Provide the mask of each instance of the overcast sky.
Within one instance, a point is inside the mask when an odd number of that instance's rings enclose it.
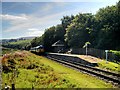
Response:
[[[79,13],[91,13],[95,14],[99,9],[100,8],[108,6],[115,5],[118,0],[102,0],[104,1],[91,0],[91,3],[90,0],[74,0],[74,3],[73,0],[69,0],[69,2],[66,2],[66,0],[29,0],[3,0],[0,4],[2,11],[1,13],[0,11],[0,18],[2,21],[2,25],[0,26],[2,33],[2,38],[15,38],[31,36],[41,36],[44,32],[45,29],[50,27],[61,23],[60,19],[64,16],[67,15],[75,15]],[[32,2],[33,1],[35,2]]]

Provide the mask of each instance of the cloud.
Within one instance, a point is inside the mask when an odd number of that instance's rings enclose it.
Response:
[[[2,14],[4,15],[0,15],[0,17],[4,20],[12,20],[10,21],[18,20],[16,21],[21,20],[27,20],[28,19],[26,15],[25,14],[21,14],[20,16],[11,15],[7,14]]]
[[[14,16],[14,17],[14,20],[9,17],[10,18],[6,20],[9,20],[11,23],[11,27],[7,28],[9,29],[4,30],[4,32],[9,33],[16,31],[22,31],[20,30],[25,31],[26,29],[26,33],[28,29],[30,31],[29,27],[30,28],[36,28],[36,27],[41,30],[43,30],[43,33],[45,29],[53,25],[56,25],[60,23],[60,19],[63,17],[61,16],[70,15],[75,12],[80,12],[80,10],[78,9],[75,10],[65,11],[54,14],[50,14],[42,17],[37,17],[33,15],[29,15],[21,14],[23,15]],[[22,18],[26,20],[21,20],[15,19],[16,18],[18,18],[19,16],[19,19],[23,19]],[[13,15],[8,15],[7,13],[7,16],[13,16]]]
[[[38,31],[40,29],[34,28],[30,28],[27,30],[32,31]]]
[[[29,28],[27,32],[26,33],[27,36],[40,36],[45,32],[43,31],[42,31],[36,28]]]
[[[58,24],[60,20],[58,19],[61,18],[61,14],[63,13],[59,13],[57,14],[48,15],[43,17],[28,16],[26,16],[30,18],[29,19],[25,21],[20,24],[21,21],[18,21],[12,22],[12,26],[10,27],[8,27],[10,28],[3,31],[6,32],[12,32],[22,30],[28,30],[28,28],[40,27],[38,28],[42,29],[47,26],[47,27],[51,25],[54,25],[56,22],[56,25],[58,21]]]

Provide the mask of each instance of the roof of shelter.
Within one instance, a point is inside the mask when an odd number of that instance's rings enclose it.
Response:
[[[59,40],[53,44],[51,45],[54,46],[66,46],[63,44],[65,43],[60,40]]]

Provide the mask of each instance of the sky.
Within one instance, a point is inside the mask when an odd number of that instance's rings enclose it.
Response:
[[[61,21],[60,19],[64,16],[69,15],[75,15],[79,13],[91,13],[95,14],[99,9],[107,6],[115,5],[118,0],[90,0],[92,1],[88,0],[50,0],[0,0],[1,1],[3,1],[0,4],[1,9],[0,16],[0,24],[1,22],[0,31],[0,39],[10,39],[23,37],[36,36],[40,36],[44,33],[45,29],[46,29],[54,25],[54,26],[61,23]]]

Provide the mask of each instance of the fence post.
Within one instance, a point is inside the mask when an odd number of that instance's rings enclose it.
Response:
[[[34,90],[34,87],[32,83],[32,90]]]
[[[106,62],[107,64],[108,54],[108,50],[105,50],[106,54]]]
[[[15,84],[12,84],[12,90],[15,90]]]

